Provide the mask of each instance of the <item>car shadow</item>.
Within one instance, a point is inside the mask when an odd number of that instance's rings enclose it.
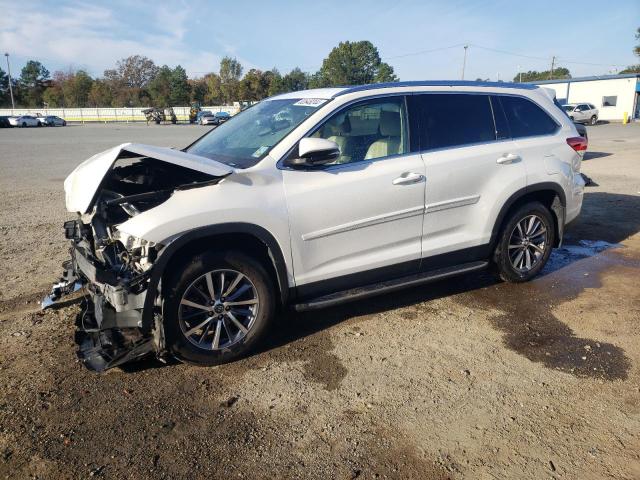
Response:
[[[612,155],[612,153],[605,152],[591,151],[586,151],[582,161],[585,161],[600,158],[607,157]]]

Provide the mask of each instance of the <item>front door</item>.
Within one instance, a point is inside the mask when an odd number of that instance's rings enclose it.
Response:
[[[409,153],[407,113],[404,96],[392,96],[364,101],[342,108],[310,135],[335,141],[341,149],[341,156],[333,164],[317,169],[284,169],[283,176],[288,208],[295,281],[300,295],[306,297],[355,287],[416,272],[420,261],[424,195],[425,168],[419,153]]]

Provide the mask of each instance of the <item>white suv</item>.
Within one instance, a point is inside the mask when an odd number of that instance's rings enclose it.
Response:
[[[72,242],[72,257],[46,305],[73,290],[85,285],[90,296],[80,315],[79,354],[86,365],[99,371],[152,352],[159,356],[169,352],[184,361],[209,365],[229,361],[246,353],[271,330],[276,309],[289,305],[299,310],[319,308],[494,266],[504,281],[520,282],[529,280],[542,270],[553,248],[561,243],[564,226],[580,213],[584,183],[579,171],[586,141],[556,103],[552,91],[521,84],[462,82],[406,82],[292,92],[269,98],[249,108],[181,151],[136,144],[123,144],[84,161],[65,181],[67,210],[78,213],[78,219],[65,223],[66,235]]]
[[[592,104],[586,103],[581,103],[579,104],[567,104],[563,105],[563,108],[572,121],[580,123],[588,123],[591,125],[596,125],[598,121],[599,110]]]

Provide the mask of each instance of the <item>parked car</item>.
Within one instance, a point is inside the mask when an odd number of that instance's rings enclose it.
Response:
[[[216,112],[214,116],[215,118],[216,125],[219,125],[223,123],[231,118],[231,116],[228,112],[222,111],[220,112]]]
[[[561,244],[565,225],[574,220],[581,210],[584,182],[580,174],[581,158],[587,144],[547,90],[523,83],[433,82],[395,83],[298,91],[271,97],[242,112],[182,150],[127,143],[91,157],[74,170],[64,182],[67,210],[78,216],[63,225],[72,250],[62,278],[42,305],[47,306],[64,294],[87,285],[82,326],[76,337],[84,365],[99,371],[148,354],[174,356],[187,362],[213,366],[248,354],[274,327],[275,311],[288,306],[298,310],[317,309],[480,270],[493,266],[503,280],[516,283],[531,280],[544,268],[553,248]]]
[[[202,125],[218,125],[217,119],[213,113],[209,112],[208,114],[202,115],[200,116],[199,120],[199,124]]]
[[[206,110],[201,110],[196,113],[196,117],[195,122],[199,124],[200,124],[200,121],[201,117],[207,115],[211,116],[214,114],[210,111]]]
[[[43,116],[37,117],[37,120],[44,126],[66,126],[66,121],[60,117],[56,116],[48,115],[50,116]]]
[[[0,116],[0,128],[10,128],[14,126],[10,123],[10,117],[8,116]]]
[[[27,115],[23,115],[21,116],[9,117],[9,121],[12,126],[23,127],[40,127],[41,125],[37,118],[33,116]]]
[[[596,125],[598,121],[599,110],[594,105],[587,103],[582,103],[578,104],[566,104],[562,106],[572,121],[579,123],[588,123],[591,125]]]

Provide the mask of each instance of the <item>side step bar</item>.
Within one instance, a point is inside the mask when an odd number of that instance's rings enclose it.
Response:
[[[295,304],[293,307],[296,311],[304,311],[324,308],[344,303],[363,299],[377,295],[391,292],[420,284],[428,283],[483,269],[489,265],[489,261],[477,261],[412,275],[389,281],[382,282],[335,293],[313,299],[308,302]]]

